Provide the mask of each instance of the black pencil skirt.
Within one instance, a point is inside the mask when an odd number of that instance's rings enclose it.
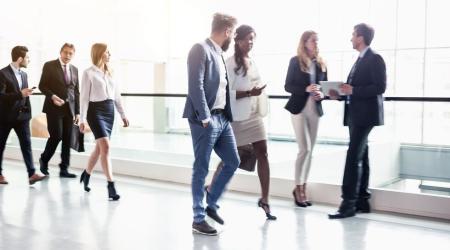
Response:
[[[106,137],[110,138],[113,126],[114,120],[114,101],[110,99],[106,99],[108,100],[97,102],[89,102],[87,114],[87,120],[90,127],[94,135],[95,139]]]

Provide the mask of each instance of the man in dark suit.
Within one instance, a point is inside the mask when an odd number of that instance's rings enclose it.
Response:
[[[191,185],[192,189],[194,220],[192,226],[194,232],[207,235],[216,235],[217,231],[205,221],[205,213],[220,224],[225,223],[217,213],[217,202],[240,163],[235,140],[230,124],[233,118],[231,113],[229,88],[225,63],[221,53],[227,50],[233,36],[236,19],[227,15],[216,13],[213,18],[211,37],[202,42],[195,44],[190,51],[188,57],[188,95],[185,106],[183,117],[188,119],[191,132],[195,159],[193,166],[193,172]],[[206,195],[207,209],[203,205],[205,179],[208,173],[209,162],[212,149],[216,152],[225,164]]]
[[[73,123],[78,123],[79,117],[79,92],[78,69],[74,66],[69,64],[75,52],[75,48],[73,44],[65,43],[60,50],[60,58],[45,63],[43,69],[39,85],[39,88],[45,96],[43,111],[46,115],[48,129],[50,136],[46,144],[46,147],[39,160],[41,173],[49,176],[48,163],[53,155],[60,141],[62,141],[60,171],[59,176],[66,178],[75,178],[76,175],[68,172],[68,168],[70,164],[70,151],[72,127]]]
[[[370,193],[368,189],[369,179],[368,136],[374,126],[384,125],[383,97],[386,87],[386,67],[383,58],[369,47],[374,36],[374,29],[366,24],[362,23],[355,26],[351,41],[354,49],[361,52],[349,75],[346,84],[341,84],[341,91],[346,94],[345,99],[344,125],[349,127],[350,140],[346,160],[342,188],[342,202],[338,210],[335,214],[329,214],[329,219],[339,219],[354,216],[356,212],[370,212],[370,205],[368,201],[370,197]]]
[[[8,182],[2,174],[2,161],[7,139],[11,130],[14,129],[19,140],[21,149],[25,164],[27,168],[29,179],[29,184],[31,185],[46,178],[43,176],[36,174],[33,162],[31,144],[31,138],[29,122],[31,118],[31,107],[29,97],[33,92],[33,88],[29,88],[27,78],[27,74],[20,68],[26,68],[29,62],[28,49],[24,46],[17,46],[12,49],[11,55],[13,63],[0,70],[0,159],[0,184],[8,184]]]

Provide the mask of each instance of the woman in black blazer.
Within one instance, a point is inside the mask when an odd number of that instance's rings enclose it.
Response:
[[[308,200],[306,196],[306,183],[310,169],[312,152],[316,139],[317,135],[319,120],[323,113],[321,102],[324,96],[320,89],[319,81],[327,81],[327,71],[326,66],[323,60],[319,55],[317,44],[317,33],[313,31],[305,31],[302,35],[298,46],[297,55],[290,60],[289,66],[285,83],[285,90],[292,94],[285,107],[291,114],[291,118],[299,149],[295,166],[295,180],[296,186],[293,192],[294,199],[297,206],[304,207],[312,205]]]

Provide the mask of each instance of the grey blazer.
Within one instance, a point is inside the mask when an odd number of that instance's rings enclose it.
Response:
[[[188,118],[200,122],[210,117],[210,113],[215,101],[220,81],[220,73],[219,60],[223,60],[220,54],[216,51],[212,42],[208,38],[204,42],[198,43],[193,46],[189,53],[187,62],[188,70],[188,94],[185,105],[183,116],[183,118]],[[230,106],[230,99],[228,77],[227,77],[225,115],[231,123],[232,121],[232,114]]]

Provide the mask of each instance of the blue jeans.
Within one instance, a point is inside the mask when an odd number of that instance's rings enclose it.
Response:
[[[198,223],[204,221],[205,215],[205,209],[203,205],[203,200],[205,193],[204,189],[205,179],[208,173],[210,158],[213,149],[224,163],[223,168],[211,188],[206,200],[207,205],[212,209],[217,209],[217,202],[240,163],[236,143],[232,129],[228,120],[223,114],[213,115],[207,128],[202,127],[201,122],[189,119],[189,124],[191,132],[195,159],[193,166],[193,171],[191,187],[192,189],[193,202],[194,222]]]

